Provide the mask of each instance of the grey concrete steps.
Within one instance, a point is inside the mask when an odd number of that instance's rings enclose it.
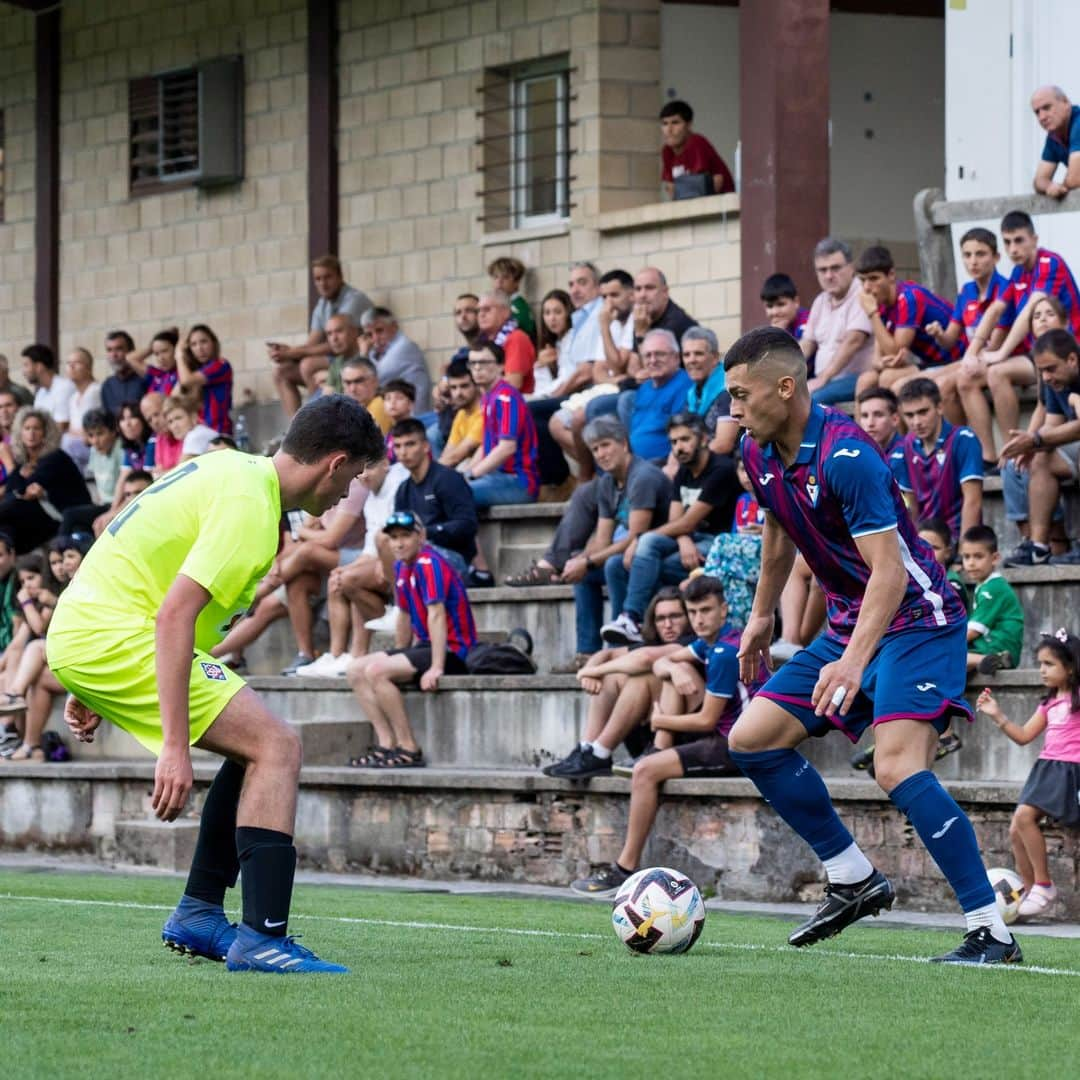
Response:
[[[439,694],[408,691],[405,699],[411,722],[430,765],[460,769],[521,767],[534,769],[566,754],[583,734],[589,700],[571,676],[446,676]],[[302,737],[307,765],[336,767],[367,748],[372,736],[345,681],[256,676],[250,680],[274,711],[295,725]],[[1024,781],[1038,753],[1038,744],[1019,748],[983,717],[957,728],[965,747],[936,765],[937,772],[946,779]],[[991,685],[1004,711],[1020,723],[1030,716],[1041,693],[1037,670],[1018,670],[972,679],[967,697],[973,703],[983,685]],[[89,763],[102,760],[146,762],[151,756],[123,732],[109,725],[90,749],[69,741],[76,761]],[[825,775],[842,779],[858,777],[848,763],[855,748],[839,734],[805,743],[803,751]],[[196,752],[195,761],[211,765],[213,756]],[[620,750],[615,757],[625,759],[625,751]],[[62,724],[57,713],[53,726]]]
[[[169,824],[149,816],[144,819],[123,819],[115,821],[115,832],[109,843],[109,857],[128,865],[149,866],[183,872],[190,867],[194,853],[199,827],[198,819],[183,818]]]

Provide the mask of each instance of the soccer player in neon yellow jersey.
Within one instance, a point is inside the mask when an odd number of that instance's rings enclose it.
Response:
[[[162,930],[165,943],[177,951],[227,961],[228,970],[345,972],[345,968],[321,960],[286,934],[296,856],[292,841],[301,757],[299,737],[237,676],[208,652],[250,605],[258,581],[267,573],[277,552],[281,513],[296,507],[318,516],[341,499],[355,476],[384,455],[384,437],[362,405],[336,394],[308,404],[296,414],[277,454],[267,459],[229,451],[201,456],[166,474],[125,507],[96,542],[56,609],[46,644],[49,666],[70,695],[64,715],[75,736],[88,742],[103,718],[127,730],[157,756],[152,804],[158,818],[172,822],[186,806],[193,781],[189,746],[196,745],[226,758],[205,799],[196,849],[184,896]],[[223,909],[224,894],[242,872],[243,917],[239,929],[229,924]]]

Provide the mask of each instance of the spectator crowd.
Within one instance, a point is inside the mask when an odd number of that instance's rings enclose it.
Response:
[[[754,687],[740,683],[735,655],[757,583],[764,519],[741,463],[719,341],[672,295],[663,267],[570,266],[565,284],[530,304],[525,290],[528,268],[511,256],[491,261],[486,291],[459,294],[450,313],[461,346],[434,379],[420,347],[403,332],[397,315],[345,281],[339,259],[327,254],[310,267],[318,298],[301,344],[268,343],[267,358],[286,417],[320,394],[342,393],[365,405],[386,436],[386,460],[366,469],[339,504],[318,519],[293,514],[282,522],[282,547],[250,610],[214,651],[224,664],[243,670],[246,650],[275,620],[289,619],[297,653],[282,675],[347,679],[377,741],[353,766],[407,769],[425,764],[400,691],[407,684],[434,693],[444,676],[479,670],[477,656],[493,662],[478,636],[468,591],[498,584],[478,535],[478,514],[496,506],[560,500],[566,506],[543,556],[498,583],[512,588],[572,586],[575,610],[573,672],[590,702],[584,738],[544,772],[577,781],[610,774],[620,742],[635,752],[629,830],[620,859],[573,886],[591,894],[612,891],[638,866],[664,779],[734,773],[725,737]],[[993,230],[972,227],[960,239],[967,281],[953,298],[899,276],[889,249],[875,244],[856,254],[842,238],[825,237],[808,253],[820,290],[806,306],[783,267],[761,283],[762,317],[801,350],[814,407],[848,409],[890,466],[923,541],[932,548],[968,609],[969,669],[988,674],[1020,663],[1025,615],[1000,566],[1080,565],[1080,541],[1070,540],[1063,499],[1080,474],[1080,294],[1065,256],[1042,247],[1030,216],[1014,209]],[[48,671],[43,648],[52,608],[92,543],[156,477],[206,452],[248,450],[246,424],[232,412],[232,369],[212,328],[199,324],[163,328],[142,345],[120,328],[103,339],[108,376],[97,382],[90,348],[74,348],[63,363],[42,343],[22,349],[18,382],[0,356],[0,710],[8,719],[0,750],[7,762],[43,760],[43,730],[60,686]],[[675,197],[732,189],[728,168],[693,127],[690,107],[675,101],[662,111],[664,180]],[[1056,88],[1042,89],[1032,104],[1049,137],[1035,188],[1055,197],[1073,185],[1077,109]],[[819,633],[826,617],[820,588],[799,558],[781,600],[776,658],[790,656]],[[984,479],[999,474],[1017,539],[1011,552],[982,520]],[[535,671],[525,633],[496,660]],[[330,648],[316,651],[316,618],[324,607]],[[938,754],[961,748],[961,733],[946,731]],[[1020,427],[1022,395],[1036,400],[1030,423]],[[856,768],[873,769],[872,747],[852,760]],[[1045,165],[1067,165],[1063,191]]]

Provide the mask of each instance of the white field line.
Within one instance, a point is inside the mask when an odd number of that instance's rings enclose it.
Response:
[[[609,935],[586,932],[573,932],[526,928],[487,927],[461,924],[292,913],[289,918],[353,925],[462,933],[588,941],[611,941]],[[0,901],[102,907],[163,912],[172,912],[173,906],[132,902],[0,893]],[[804,954],[823,958],[929,964],[929,958],[904,955],[830,951],[803,952]],[[1051,968],[1037,965],[1022,964],[1018,965],[995,965],[975,970],[1004,971],[1059,977],[1080,977],[1080,970]],[[703,947],[724,951],[744,951],[778,953],[794,956],[796,952],[789,946],[744,943],[704,941]]]

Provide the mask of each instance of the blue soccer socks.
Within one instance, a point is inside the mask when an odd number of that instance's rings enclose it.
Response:
[[[819,773],[801,754],[790,748],[752,752],[730,751],[731,759],[754,784],[783,820],[811,846],[819,858],[823,861],[840,855],[853,845],[853,838],[836,813],[825,785]]]

